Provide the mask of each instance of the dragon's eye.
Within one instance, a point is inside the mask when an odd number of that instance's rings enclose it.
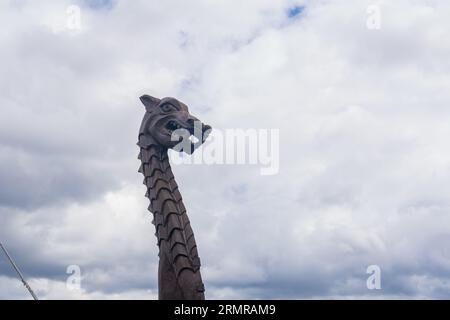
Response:
[[[161,108],[163,112],[169,112],[178,110],[172,105],[167,103],[163,105],[162,104]]]

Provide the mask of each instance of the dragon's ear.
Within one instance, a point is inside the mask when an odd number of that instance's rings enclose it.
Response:
[[[160,99],[148,95],[144,95],[140,97],[141,102],[143,103],[146,108],[147,111],[151,112],[151,110],[159,104],[160,100]]]

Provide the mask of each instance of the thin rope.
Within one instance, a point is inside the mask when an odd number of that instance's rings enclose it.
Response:
[[[27,289],[33,298],[34,300],[38,300],[37,296],[35,294],[23,276],[21,272],[16,264],[6,249],[0,241],[0,246],[3,251],[14,269],[20,278],[23,284]]]

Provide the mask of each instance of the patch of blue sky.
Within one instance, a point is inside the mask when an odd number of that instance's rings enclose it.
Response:
[[[88,7],[94,10],[108,10],[112,9],[115,5],[117,1],[118,0],[83,0],[83,4]]]
[[[296,18],[302,14],[304,12],[305,8],[304,6],[300,6],[296,5],[298,6],[293,6],[287,9],[287,17],[290,19]]]

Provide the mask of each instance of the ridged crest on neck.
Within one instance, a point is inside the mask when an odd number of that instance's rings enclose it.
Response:
[[[190,269],[196,273],[200,267],[200,260],[198,256],[197,247],[195,240],[181,195],[171,169],[168,157],[168,151],[157,144],[149,138],[141,139],[145,136],[141,136],[138,144],[141,148],[138,158],[141,160],[142,164],[139,170],[144,176],[144,183],[148,189],[146,195],[150,200],[150,205],[148,209],[153,213],[158,245],[162,249],[161,242],[166,241],[168,245],[163,247],[169,248],[168,254],[172,262],[177,276],[183,269]]]

